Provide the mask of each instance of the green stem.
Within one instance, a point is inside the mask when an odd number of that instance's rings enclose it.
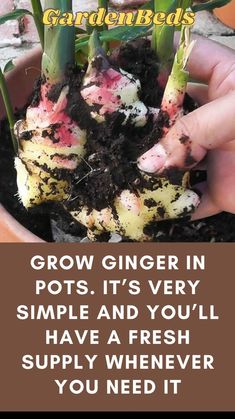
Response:
[[[1,69],[0,70],[0,88],[2,96],[6,111],[8,120],[9,122],[11,136],[15,153],[17,154],[18,150],[18,143],[14,134],[14,130],[15,120],[13,109],[11,103],[6,81]]]
[[[98,6],[99,8],[103,8],[106,10],[106,14],[108,11],[108,5],[109,1],[107,0],[98,0]],[[103,45],[104,50],[107,52],[109,51],[109,44],[108,42],[104,42]],[[102,28],[103,32],[105,30],[108,30],[108,25],[104,24]]]
[[[165,24],[164,26],[154,25],[152,39],[152,47],[156,52],[159,58],[161,67],[159,79],[167,79],[172,67],[174,56],[174,40],[175,26],[170,26]],[[192,6],[193,0],[154,0],[154,13],[163,12],[168,14],[176,11],[177,8],[181,8],[184,10]]]
[[[32,10],[33,8],[33,13],[35,24],[36,25],[39,37],[42,47],[43,49],[44,45],[44,33],[43,16],[43,12],[40,0],[31,0]]]
[[[167,25],[159,26],[161,25],[154,25],[152,37],[152,47],[157,54],[159,58],[161,65],[161,72],[166,72],[169,74],[172,65],[174,54],[174,37],[175,27]],[[178,3],[176,0],[154,0],[154,13],[163,12],[167,14],[176,10]]]
[[[194,0],[179,0],[179,2],[178,7],[183,9],[185,10],[192,7],[193,1]]]
[[[75,60],[75,26],[65,26],[57,25],[55,26],[45,26],[45,30],[44,51],[42,63],[42,72],[46,77],[50,83],[56,83],[63,80],[68,65],[73,65]],[[45,9],[50,8],[58,9],[62,12],[72,12],[72,0],[45,0]]]
[[[90,37],[88,45],[88,56],[89,66],[87,72],[87,74],[92,73],[94,68],[93,61],[95,58],[99,56],[99,67],[100,71],[103,70],[108,69],[110,66],[109,61],[108,63],[107,55],[102,46],[99,38],[99,34],[96,29],[94,29]]]
[[[99,55],[104,56],[104,52],[99,39],[99,35],[96,29],[95,28],[90,36],[90,37],[88,45],[88,58],[90,62],[94,57],[95,57]]]
[[[195,42],[190,42],[190,28],[182,25],[180,42],[179,47],[176,53],[171,73],[168,80],[165,90],[162,102],[162,110],[168,112],[170,119],[171,123],[174,123],[177,118],[181,113],[184,99],[189,78],[189,73],[186,69],[187,62]]]

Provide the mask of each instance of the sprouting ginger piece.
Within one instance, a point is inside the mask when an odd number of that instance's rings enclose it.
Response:
[[[75,170],[83,157],[85,153],[86,131],[80,129],[78,125],[66,114],[65,110],[67,103],[67,96],[70,88],[66,85],[62,90],[59,98],[55,104],[48,97],[48,87],[45,83],[41,88],[41,99],[37,107],[31,106],[27,109],[26,115],[26,119],[18,121],[15,126],[15,134],[19,143],[19,148],[18,155],[15,161],[15,166],[17,173],[18,195],[24,206],[27,208],[52,200],[62,201],[68,198],[68,183],[66,174]]]
[[[90,108],[91,117],[99,123],[104,122],[109,114],[118,112],[124,116],[123,125],[130,122],[137,127],[142,127],[147,123],[149,111],[143,102],[140,100],[139,95],[141,88],[141,83],[137,78],[121,69],[113,68],[109,62],[107,56],[101,46],[98,33],[94,29],[89,41],[89,65],[83,81],[81,92],[82,97]]]

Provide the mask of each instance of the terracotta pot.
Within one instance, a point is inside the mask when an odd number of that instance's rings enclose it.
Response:
[[[34,82],[40,73],[40,68],[41,50],[38,47],[28,54],[16,61],[16,68],[7,75],[7,81],[12,102],[15,108],[20,108],[24,106],[32,91]],[[30,232],[21,225],[5,210],[0,203],[0,242],[26,242],[30,243],[35,242],[43,242],[41,239]],[[0,97],[0,120],[5,116],[5,108]]]
[[[226,25],[234,29],[235,29],[235,0],[233,0],[225,6],[220,8],[216,8],[214,11],[214,13],[218,19]]]

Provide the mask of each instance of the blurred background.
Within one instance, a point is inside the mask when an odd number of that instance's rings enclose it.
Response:
[[[28,17],[22,18],[24,19],[10,21],[0,26],[0,64],[2,68],[9,60],[17,58],[18,56],[32,48],[39,43],[37,33],[32,18]],[[219,21],[212,12],[203,11],[198,13],[195,26],[194,27],[193,32],[203,35],[235,49],[235,30]],[[3,15],[17,8],[21,8],[30,9],[30,0],[1,0],[0,5],[0,15]],[[95,10],[97,7],[97,0],[73,0],[74,11],[91,10]],[[143,3],[148,0],[110,0],[114,5],[122,7],[126,5],[129,9],[137,3]],[[232,17],[235,23],[235,11]],[[230,20],[231,18],[231,11],[230,13]],[[231,1],[235,3],[235,0]]]

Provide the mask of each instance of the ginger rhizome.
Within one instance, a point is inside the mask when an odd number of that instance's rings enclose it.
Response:
[[[180,42],[162,100],[161,109],[149,108],[141,99],[141,83],[136,76],[127,72],[113,63],[101,45],[97,31],[93,31],[89,41],[87,66],[79,72],[83,77],[82,82],[76,84],[81,103],[73,106],[72,113],[69,104],[75,87],[70,78],[73,73],[74,60],[75,32],[74,27],[50,26],[45,28],[45,42],[42,63],[42,73],[39,96],[27,109],[25,119],[18,121],[15,126],[15,133],[19,145],[18,154],[15,160],[17,174],[18,194],[24,206],[28,208],[52,201],[62,202],[64,206],[78,222],[87,228],[87,235],[92,240],[97,240],[102,233],[117,233],[124,237],[136,241],[150,241],[157,230],[149,228],[158,221],[183,217],[192,213],[199,204],[199,196],[189,188],[189,173],[179,173],[175,182],[167,173],[160,176],[149,175],[137,169],[137,161],[127,161],[127,164],[134,165],[140,181],[135,187],[128,181],[123,188],[114,187],[115,192],[102,208],[79,201],[79,184],[82,184],[83,178],[79,179],[77,188],[78,200],[76,208],[68,206],[72,200],[73,183],[77,181],[76,175],[81,163],[86,163],[92,171],[92,157],[89,153],[89,143],[91,130],[99,130],[104,134],[102,139],[104,146],[106,138],[105,129],[114,115],[120,117],[123,138],[127,140],[131,133],[130,127],[139,132],[149,126],[149,120],[153,125],[153,133],[165,116],[165,124],[162,130],[162,137],[184,112],[183,104],[189,75],[185,68],[193,45],[190,41],[189,30],[183,27]],[[77,115],[83,108],[88,118],[82,129]],[[72,7],[72,0],[59,0],[62,10],[69,11]],[[46,7],[53,7],[55,0],[47,0]],[[103,170],[109,172],[109,163],[108,159]],[[92,182],[92,176],[84,175]],[[160,141],[159,137],[153,141]]]
[[[148,230],[149,225],[158,221],[183,217],[192,213],[199,204],[199,197],[195,192],[189,189],[188,172],[180,177],[181,181],[176,184],[172,183],[166,176],[160,177],[149,176],[142,173],[143,178],[149,183],[149,186],[140,190],[137,189],[133,192],[129,190],[123,190],[108,207],[101,210],[93,209],[86,206],[80,208],[76,211],[72,211],[72,216],[78,221],[88,228],[88,235],[91,240],[95,240],[101,234],[105,232],[117,233],[130,239],[140,241],[151,240],[151,234]],[[162,102],[161,113],[166,113],[168,122],[164,129],[165,133],[183,113],[183,103],[185,95],[188,78],[188,74],[185,68],[192,45],[189,38],[189,33],[183,27],[179,48],[176,54],[173,68],[166,87]],[[97,69],[97,61],[103,63],[104,59],[99,47],[92,51],[94,55],[90,57],[90,63],[95,63],[92,69],[88,66],[88,75],[95,70],[97,75],[97,79],[93,78],[89,85],[93,93],[94,86],[100,93],[100,97],[102,104],[103,118],[108,113],[112,112],[111,105],[109,108],[109,101],[106,102],[102,100],[103,96],[109,98],[109,86],[104,80],[102,72],[104,67],[101,65],[101,76]],[[119,111],[119,107],[114,97],[113,104],[113,112]],[[105,73],[110,67],[107,58],[105,59]],[[125,98],[125,86],[123,83],[123,94]],[[94,105],[94,100],[90,102],[90,106]],[[105,103],[106,109],[103,108],[103,102]],[[135,120],[130,121],[135,125]],[[99,97],[96,93],[95,98]],[[156,125],[159,119],[156,119]]]
[[[76,122],[72,120],[66,111],[70,89],[69,80],[66,76],[67,67],[74,65],[74,46],[75,38],[74,27],[54,27],[46,26],[44,51],[42,61],[42,73],[39,100],[28,107],[25,119],[17,122],[15,126],[15,134],[18,140],[19,148],[15,163],[17,174],[18,195],[23,204],[27,208],[49,201],[62,201],[69,198],[70,184],[70,175],[75,170],[85,153],[86,132],[80,128]],[[60,0],[62,10],[72,9],[72,2]],[[48,0],[46,6],[53,7],[55,0]],[[59,97],[54,98],[53,94],[56,90],[60,91]]]

